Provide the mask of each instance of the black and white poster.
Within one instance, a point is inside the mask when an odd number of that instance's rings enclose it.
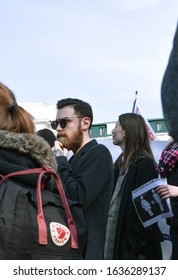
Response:
[[[156,190],[158,186],[167,184],[167,182],[166,178],[158,178],[160,179],[155,179],[150,181],[136,189],[132,192],[132,197],[134,206],[141,221],[144,227],[146,227],[150,225],[159,221],[164,218],[172,217],[173,215],[170,203],[170,199],[162,200]]]

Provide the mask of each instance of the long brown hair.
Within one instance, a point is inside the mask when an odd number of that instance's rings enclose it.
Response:
[[[151,148],[149,140],[149,137],[147,129],[146,124],[143,117],[140,115],[133,113],[126,113],[119,116],[119,121],[121,126],[125,132],[125,145],[124,154],[122,154],[122,167],[121,174],[124,174],[128,168],[131,162],[134,162],[137,158],[144,157],[148,157],[154,160],[155,162],[154,157]],[[121,165],[121,156],[120,158],[117,162],[117,164]]]
[[[17,104],[14,94],[8,87],[1,83],[0,84],[0,129],[18,133],[35,133],[35,126],[33,118],[33,116],[28,112]]]

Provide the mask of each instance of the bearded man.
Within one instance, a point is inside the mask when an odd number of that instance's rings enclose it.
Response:
[[[86,218],[88,229],[88,239],[86,248],[85,259],[94,260],[103,259],[103,255],[106,229],[109,207],[113,186],[113,164],[112,157],[106,146],[98,143],[95,139],[91,139],[90,134],[90,130],[93,119],[93,114],[91,106],[87,102],[74,98],[68,98],[57,101],[57,116],[55,121],[51,122],[52,128],[57,130],[57,140],[53,148],[53,152],[56,158],[58,165],[58,170],[62,179],[67,197],[72,200],[78,201],[83,204],[86,214]],[[68,160],[68,152],[70,149],[73,153],[72,157]]]

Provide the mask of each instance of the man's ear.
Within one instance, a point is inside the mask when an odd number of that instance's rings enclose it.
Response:
[[[85,117],[83,118],[82,118],[81,122],[82,128],[84,131],[89,130],[91,122],[91,121],[89,117]]]

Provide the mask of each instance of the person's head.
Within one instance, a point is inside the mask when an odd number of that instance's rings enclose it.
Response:
[[[17,104],[14,94],[8,87],[1,83],[0,84],[0,130],[5,130],[18,133],[35,133],[35,127],[32,115],[29,113],[24,109]]]
[[[52,128],[57,130],[57,138],[63,145],[63,146],[69,150],[72,150],[75,154],[79,150],[85,141],[89,136],[89,132],[92,124],[93,118],[93,114],[91,106],[87,102],[74,98],[68,98],[57,101],[57,110],[58,108],[57,114],[56,121],[51,122]]]
[[[36,132],[37,135],[43,138],[47,141],[51,148],[54,146],[54,141],[55,143],[56,138],[53,132],[49,129],[45,129],[47,128],[39,130]]]
[[[112,132],[113,138],[113,144],[121,147],[124,153],[124,157],[123,168],[127,168],[129,164],[137,158],[139,157],[146,156],[153,158],[153,156],[150,145],[148,132],[147,129],[146,124],[143,117],[140,115],[133,113],[126,113],[120,115],[117,122],[115,127]]]

